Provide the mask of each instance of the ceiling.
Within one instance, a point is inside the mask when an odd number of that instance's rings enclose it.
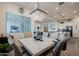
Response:
[[[79,16],[79,2],[64,2],[64,4],[62,4],[62,5],[58,7],[58,3],[60,2],[39,2],[39,8],[44,11],[47,12],[49,17],[57,19],[64,19],[73,18]],[[24,7],[30,10],[31,11],[35,9],[36,7],[37,2],[13,2],[15,3],[11,2],[14,4],[18,5],[22,7]],[[62,16],[61,17],[58,13],[58,10],[60,12]]]

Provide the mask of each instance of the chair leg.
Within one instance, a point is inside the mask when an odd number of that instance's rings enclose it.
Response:
[[[67,46],[67,44],[68,43],[64,42],[64,46],[63,46],[62,50],[66,50]]]

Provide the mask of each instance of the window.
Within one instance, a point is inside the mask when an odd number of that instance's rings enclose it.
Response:
[[[7,33],[22,32],[30,32],[31,30],[31,21],[29,17],[18,15],[7,12],[6,14],[7,24]]]

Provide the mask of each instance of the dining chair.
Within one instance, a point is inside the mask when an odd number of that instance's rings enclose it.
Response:
[[[8,42],[11,46],[13,43],[13,37],[11,35],[7,34]]]
[[[53,45],[53,49],[55,47],[60,40],[59,41],[59,37],[60,33],[58,33],[58,35],[56,39],[52,41],[56,44]]]
[[[60,34],[59,32],[56,40],[59,41],[60,41],[59,38]]]
[[[62,43],[64,43],[63,46],[62,50],[66,50],[67,46],[67,40],[64,42]]]
[[[64,42],[66,41],[62,42],[64,41],[59,41],[53,50],[53,56],[60,56],[60,54],[64,46]]]

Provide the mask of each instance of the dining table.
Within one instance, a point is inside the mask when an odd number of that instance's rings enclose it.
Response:
[[[38,56],[46,51],[52,47],[53,47],[54,42],[52,40],[54,39],[46,37],[42,37],[42,40],[37,40],[32,37],[28,38],[24,38],[19,40],[23,47],[33,56]]]

